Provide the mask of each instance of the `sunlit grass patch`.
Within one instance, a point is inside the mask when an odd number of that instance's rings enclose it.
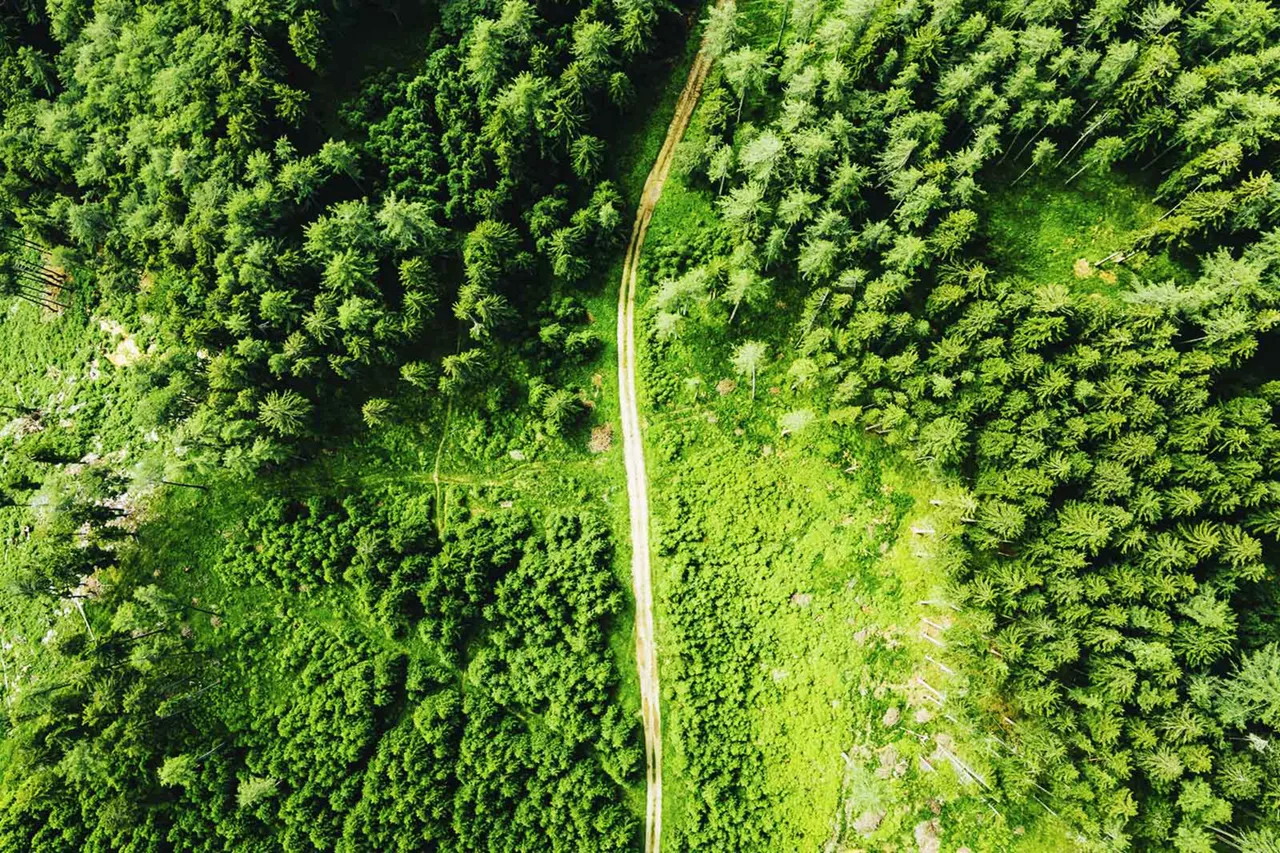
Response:
[[[997,273],[1021,276],[1037,283],[1069,283],[1082,290],[1112,295],[1124,289],[1133,279],[1189,281],[1193,277],[1180,263],[1165,252],[1134,254],[1121,264],[1100,262],[1118,252],[1130,253],[1136,234],[1166,213],[1142,185],[1117,172],[1107,176],[1085,175],[1063,187],[1061,175],[1038,176],[993,190],[983,210],[986,232]]]

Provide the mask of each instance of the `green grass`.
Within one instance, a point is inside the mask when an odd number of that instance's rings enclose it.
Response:
[[[982,210],[984,235],[989,241],[997,273],[1017,275],[1037,283],[1068,283],[1083,290],[1114,296],[1136,278],[1159,281],[1171,279],[1185,283],[1195,276],[1166,252],[1139,253],[1119,266],[1110,263],[1100,270],[1092,268],[1114,252],[1133,248],[1135,235],[1165,214],[1144,186],[1119,171],[1105,176],[1085,175],[1064,188],[1061,174],[1031,177],[1013,186],[999,179],[991,180],[992,192]],[[1090,268],[1075,269],[1079,259],[1087,260]]]

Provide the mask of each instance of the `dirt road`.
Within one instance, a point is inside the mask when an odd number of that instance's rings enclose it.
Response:
[[[646,751],[647,794],[645,852],[659,853],[662,809],[662,753],[659,682],[654,633],[653,602],[650,565],[649,512],[646,470],[636,395],[634,314],[638,267],[645,235],[672,163],[674,152],[688,125],[712,62],[701,49],[696,57],[678,101],[662,147],[645,184],[627,250],[620,286],[617,333],[620,409],[630,512],[632,552],[632,576],[635,605],[636,655]]]

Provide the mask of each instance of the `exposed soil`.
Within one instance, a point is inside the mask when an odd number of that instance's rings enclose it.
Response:
[[[645,853],[659,853],[662,809],[662,772],[660,698],[654,628],[650,557],[648,487],[636,392],[634,314],[639,261],[647,229],[674,158],[675,151],[687,128],[712,62],[702,49],[695,58],[677,104],[662,147],[645,183],[627,250],[619,293],[617,337],[620,409],[631,523],[633,593],[635,601],[636,655],[646,753],[647,791]]]

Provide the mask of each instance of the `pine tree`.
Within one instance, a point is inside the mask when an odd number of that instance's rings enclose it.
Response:
[[[279,435],[287,437],[300,435],[304,431],[312,409],[312,403],[294,391],[270,392],[260,405],[258,411],[258,419],[266,426]]]

